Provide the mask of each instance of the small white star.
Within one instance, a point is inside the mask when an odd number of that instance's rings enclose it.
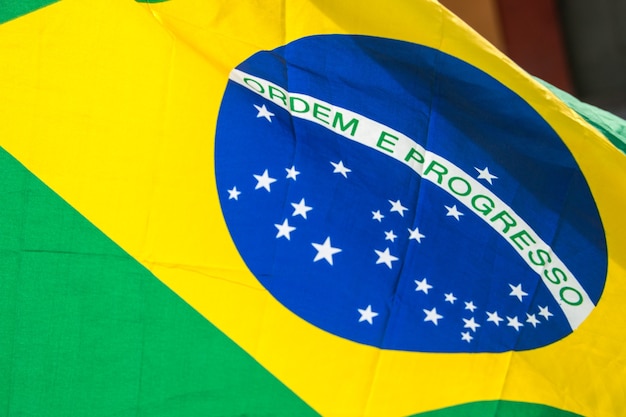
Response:
[[[393,230],[389,230],[391,231],[385,231],[385,240],[389,240],[392,242],[396,241],[395,240],[398,236],[394,234]]]
[[[535,329],[540,322],[536,317],[535,314],[530,314],[526,313],[527,317],[527,318],[526,322],[531,324]]]
[[[290,240],[290,233],[295,230],[296,230],[296,228],[289,225],[288,223],[288,219],[285,219],[283,223],[281,224],[275,224],[275,226],[278,230],[278,232],[276,236],[276,238],[284,237],[288,240]]]
[[[540,312],[538,314],[542,316],[547,320],[549,320],[549,316],[550,317],[554,315],[549,311],[548,306],[543,307],[539,306],[539,308]]]
[[[408,229],[409,233],[409,240],[413,239],[420,243],[422,238],[425,238],[425,235],[421,234],[419,230],[420,229],[416,227],[415,229],[411,230],[410,228]]]
[[[261,107],[255,104],[254,106],[258,111],[257,118],[263,117],[271,123],[272,121],[271,117],[274,116],[274,113],[271,113],[266,107],[264,103]]]
[[[528,295],[527,293],[522,290],[522,288],[521,284],[516,285],[518,286],[512,286],[514,285],[510,284],[509,285],[512,291],[509,295],[512,296],[516,296],[521,303],[523,297]]]
[[[498,314],[497,311],[492,312],[494,313],[487,312],[488,317],[487,321],[489,322],[493,322],[496,326],[499,326],[499,322],[504,321]]]
[[[255,189],[265,188],[269,193],[270,191],[270,185],[275,182],[276,182],[276,179],[269,177],[268,170],[266,169],[262,175],[253,175],[257,182]]]
[[[446,216],[450,216],[455,218],[458,222],[460,220],[460,216],[463,216],[464,214],[458,211],[456,205],[451,206],[453,207],[445,206],[445,208],[446,208],[448,212],[447,212]]]
[[[468,301],[470,302],[464,302],[466,311],[467,310],[470,310],[472,313],[477,308],[474,304],[473,301]]]
[[[309,206],[306,205],[305,200],[303,197],[299,203],[291,203],[291,204],[294,209],[293,214],[292,212],[292,217],[295,216],[299,215],[303,217],[305,219],[307,219],[307,212],[312,210],[313,208]]]
[[[452,305],[457,300],[457,296],[456,298],[453,293],[446,293],[445,296],[445,300],[446,302],[450,302]]]
[[[333,255],[338,253],[342,251],[342,249],[332,247],[331,244],[330,237],[327,237],[323,244],[313,243],[312,242],[312,246],[318,251],[313,261],[316,262],[324,258],[330,265],[333,265]]]
[[[482,170],[476,167],[475,166],[476,171],[480,174],[477,177],[477,179],[485,179],[488,183],[492,185],[492,180],[494,179],[498,179],[498,177],[490,173],[488,167],[486,167]]]
[[[238,196],[242,193],[239,191],[238,191],[236,186],[232,187],[234,188],[228,190],[229,196],[229,200],[231,199],[238,200]]]
[[[421,291],[425,293],[426,294],[428,294],[428,290],[433,288],[433,286],[427,283],[427,279],[423,278],[421,281],[415,280],[414,281],[417,286],[418,287],[414,290],[417,291]]]
[[[506,316],[506,317],[508,321],[507,326],[514,327],[516,331],[519,331],[519,328],[523,326],[523,324],[519,322],[517,316],[513,317],[513,318]]]
[[[467,332],[461,332],[462,340],[467,341],[469,343],[471,342],[473,338],[470,333],[469,331]]]
[[[476,323],[474,318],[473,316],[470,320],[463,318],[464,323],[464,328],[470,328],[474,333],[478,327],[481,327],[480,324]]]
[[[438,320],[443,318],[443,316],[437,313],[436,308],[434,308],[431,310],[423,309],[423,311],[426,315],[424,322],[430,321],[434,323],[436,325],[438,325]]]
[[[398,212],[403,218],[404,216],[404,211],[405,211],[409,210],[401,204],[400,200],[395,201],[388,200],[389,202],[392,206],[390,210],[390,212]]]
[[[334,173],[338,173],[342,175],[346,178],[348,173],[352,170],[344,166],[343,162],[340,160],[338,163],[330,162],[333,166],[335,168],[333,172]]]
[[[392,262],[397,260],[400,259],[390,254],[389,248],[386,248],[385,251],[374,250],[377,255],[379,257],[375,264],[379,264],[383,263],[387,265],[390,270],[392,267]]]
[[[380,210],[376,210],[378,211],[373,211],[371,212],[373,216],[372,218],[373,220],[377,220],[378,222],[382,222],[382,220],[385,216],[380,213]]]
[[[290,167],[292,168],[285,168],[285,169],[287,173],[286,178],[288,179],[292,179],[295,181],[297,180],[296,176],[300,174],[300,172],[295,169],[295,166]]]
[[[372,305],[368,305],[366,309],[357,309],[361,316],[359,319],[359,322],[367,321],[371,326],[373,323],[373,318],[379,315],[379,313],[372,311],[371,306]]]

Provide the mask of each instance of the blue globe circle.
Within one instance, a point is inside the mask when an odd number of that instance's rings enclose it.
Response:
[[[549,290],[543,278],[489,222],[501,221],[500,228],[506,227],[507,219],[485,220],[436,183],[387,153],[396,143],[392,136],[383,137],[378,150],[351,139],[351,135],[366,134],[363,120],[370,120],[412,139],[418,146],[449,161],[484,186],[522,218],[551,250],[570,270],[595,305],[600,298],[606,278],[607,258],[605,235],[595,202],[585,179],[573,156],[549,124],[523,99],[488,74],[456,58],[429,47],[394,40],[362,36],[322,35],[300,39],[274,50],[258,52],[236,68],[248,81],[229,80],[221,106],[215,140],[215,171],[221,207],[233,241],[250,271],[279,302],[307,322],[342,338],[385,349],[428,352],[497,352],[532,349],[557,341],[574,331],[558,300]],[[464,182],[458,181],[456,190],[462,195]],[[575,294],[565,294],[573,304]]]

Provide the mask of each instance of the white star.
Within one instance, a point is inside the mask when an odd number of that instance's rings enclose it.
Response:
[[[474,304],[473,301],[469,301],[471,302],[464,302],[465,304],[465,308],[466,310],[470,310],[472,313],[477,308]]]
[[[486,167],[482,170],[476,167],[475,168],[477,172],[478,170],[479,176],[478,174],[477,179],[484,179],[490,184],[492,184],[492,180],[494,179],[498,179],[498,177],[490,173],[488,167]]]
[[[516,331],[519,331],[519,328],[523,326],[523,324],[519,322],[517,316],[513,317],[513,318],[506,316],[506,317],[508,321],[507,326],[514,327]]]
[[[420,243],[422,238],[425,238],[425,235],[424,235],[419,232],[419,228],[416,227],[414,230],[408,229],[410,236],[409,235],[409,240],[413,239]]]
[[[357,309],[361,316],[359,319],[359,322],[367,321],[369,324],[373,324],[373,318],[379,315],[379,313],[372,311],[371,306],[372,305],[368,305],[366,309]]]
[[[275,182],[276,182],[276,179],[269,177],[267,168],[262,175],[254,175],[254,177],[257,181],[257,183],[255,187],[255,191],[256,189],[265,188],[269,193],[270,191],[270,185]]]
[[[281,224],[275,224],[275,226],[278,230],[278,232],[276,236],[276,238],[284,237],[288,240],[290,240],[290,233],[295,230],[296,230],[296,228],[289,225],[288,223],[288,219],[285,219],[283,223]]]
[[[535,329],[540,322],[536,317],[535,314],[530,314],[526,313],[527,317],[527,318],[526,322],[532,324]]]
[[[437,313],[436,308],[434,308],[431,310],[423,309],[423,311],[426,315],[424,322],[430,321],[434,323],[436,325],[438,325],[438,320],[443,318],[443,316]]]
[[[333,265],[333,260],[332,256],[342,251],[342,249],[332,247],[331,244],[330,237],[327,237],[323,244],[312,243],[312,246],[318,251],[314,259],[314,263],[324,258],[330,265]]]
[[[388,200],[389,202],[392,206],[390,210],[390,212],[398,212],[403,218],[404,216],[404,211],[406,211],[409,209],[401,205],[400,199],[394,202],[390,200]]]
[[[379,258],[376,262],[376,264],[378,264],[385,263],[388,267],[390,270],[392,267],[392,262],[397,260],[400,259],[390,254],[389,249],[390,248],[386,248],[385,251],[383,251],[375,250],[375,251]]]
[[[385,240],[389,240],[392,242],[396,241],[395,240],[398,236],[394,234],[393,230],[389,230],[391,231],[385,231]]]
[[[481,327],[480,324],[476,323],[474,318],[473,316],[470,320],[463,318],[464,323],[464,328],[470,328],[474,333],[476,330],[476,328]]]
[[[272,121],[271,117],[275,115],[274,114],[268,111],[264,103],[262,106],[254,105],[254,106],[258,111],[257,118],[263,117],[270,122],[272,122]]]
[[[453,207],[445,206],[445,208],[446,208],[448,212],[447,212],[446,216],[451,216],[455,218],[458,222],[460,220],[460,216],[463,216],[464,214],[458,211],[456,205],[451,206]]]
[[[549,311],[548,306],[543,307],[539,306],[539,308],[540,312],[538,314],[542,316],[547,320],[549,320],[549,316],[550,317],[554,315]]]
[[[338,163],[330,162],[333,166],[335,168],[333,172],[334,173],[338,173],[342,175],[346,178],[348,173],[352,170],[344,166],[342,161],[340,160]]]
[[[462,340],[467,341],[469,344],[473,338],[470,333],[469,331],[467,332],[461,332],[462,337]]]
[[[416,290],[414,291],[421,291],[425,293],[426,294],[428,294],[428,290],[433,288],[433,286],[427,283],[427,279],[423,278],[421,281],[415,280],[414,281],[417,286]]]
[[[452,305],[457,300],[457,296],[456,298],[453,293],[449,293],[445,294],[445,300],[446,302],[450,302]]]
[[[512,296],[516,296],[521,303],[523,297],[528,295],[527,293],[522,290],[522,288],[521,284],[516,285],[518,286],[512,286],[514,285],[510,284],[509,285],[512,291],[509,295]]]
[[[380,213],[380,210],[376,210],[378,211],[372,211],[372,215],[373,215],[372,219],[379,221],[377,222],[382,222],[382,220],[385,216]]]
[[[307,212],[312,210],[313,208],[305,204],[305,200],[303,197],[299,203],[291,203],[291,204],[294,209],[292,216],[295,216],[299,215],[303,217],[305,219],[307,219]]]
[[[295,166],[290,167],[292,168],[285,168],[285,169],[287,173],[286,178],[288,179],[292,179],[295,181],[296,181],[296,177],[301,173],[295,169]]]
[[[228,190],[229,196],[229,200],[231,199],[238,200],[238,196],[242,193],[239,191],[238,191],[236,186],[232,187],[234,188]]]
[[[489,322],[493,322],[496,326],[499,326],[499,322],[504,321],[498,314],[497,311],[492,312],[494,313],[487,312],[488,317],[487,321]]]

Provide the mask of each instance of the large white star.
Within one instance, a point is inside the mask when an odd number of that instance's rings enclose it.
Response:
[[[443,318],[443,316],[437,313],[436,308],[430,309],[432,310],[423,309],[423,311],[426,315],[424,322],[432,321],[435,325],[438,325],[438,320]]]
[[[517,316],[513,317],[510,317],[506,316],[506,317],[508,321],[507,326],[514,327],[516,331],[519,331],[519,328],[523,326],[523,324],[519,322]]]
[[[269,111],[263,103],[262,107],[255,104],[254,106],[258,111],[257,118],[263,117],[271,123],[272,121],[271,117],[275,115]]]
[[[425,235],[421,234],[418,227],[414,228],[416,229],[411,230],[410,228],[408,229],[409,233],[409,240],[413,239],[420,243],[422,238],[425,238]]]
[[[476,167],[475,168],[477,172],[478,170],[479,176],[478,174],[477,179],[482,179],[486,180],[489,184],[492,184],[492,180],[494,179],[498,179],[498,177],[490,173],[488,167],[486,167],[482,170]]]
[[[426,294],[428,294],[428,290],[433,288],[433,286],[427,283],[427,279],[423,278],[421,281],[415,280],[414,281],[417,286],[415,290],[416,291],[421,291],[425,293]]]
[[[366,309],[357,309],[361,316],[359,319],[359,322],[367,321],[369,324],[373,324],[373,318],[379,315],[379,313],[372,311],[371,306],[372,305],[368,305]]]
[[[498,315],[497,311],[492,312],[494,313],[487,312],[488,317],[487,321],[489,322],[493,322],[496,326],[499,326],[499,323],[504,320]]]
[[[395,201],[388,200],[389,202],[392,206],[390,210],[390,212],[395,212],[399,213],[403,218],[404,216],[404,211],[405,211],[409,210],[401,204],[400,200]]]
[[[466,311],[467,310],[470,310],[472,313],[477,308],[474,304],[473,301],[468,301],[470,302],[464,302]]]
[[[463,318],[464,323],[464,328],[470,328],[474,333],[478,327],[481,327],[480,324],[476,323],[474,318],[473,316],[470,320]]]
[[[450,303],[453,304],[457,299],[452,292],[450,293],[446,293],[445,296],[445,301]]]
[[[269,177],[268,171],[266,168],[262,175],[253,175],[257,182],[255,189],[265,188],[269,193],[270,191],[270,185],[275,182],[276,182],[276,179]]]
[[[290,240],[290,233],[295,230],[296,230],[296,228],[289,225],[288,223],[288,219],[285,219],[283,223],[281,224],[275,224],[275,226],[278,230],[278,232],[276,236],[276,238],[284,237],[288,240]]]
[[[549,311],[548,306],[543,307],[539,306],[539,308],[540,312],[538,314],[542,316],[547,320],[549,320],[549,316],[550,317],[554,315]]]
[[[306,205],[305,200],[303,197],[299,203],[291,203],[294,209],[292,216],[296,216],[299,215],[303,217],[305,219],[307,219],[307,212],[312,210],[313,208],[309,206]]]
[[[337,163],[331,161],[330,163],[333,165],[334,169],[333,173],[338,173],[342,175],[346,178],[348,173],[352,170],[344,166],[343,162],[341,160]]]
[[[382,220],[385,216],[380,213],[380,210],[376,210],[378,211],[373,211],[371,212],[373,216],[372,219],[379,221],[377,222],[382,222]]]
[[[287,173],[286,178],[288,179],[292,179],[295,181],[297,180],[296,176],[300,174],[300,172],[295,169],[295,166],[290,167],[292,168],[285,168],[285,169]]]
[[[471,335],[469,331],[465,332],[461,332],[461,336],[462,340],[467,341],[469,344],[473,338]]]
[[[464,214],[458,211],[456,205],[454,205],[450,207],[449,206],[445,206],[446,210],[447,208],[447,212],[446,216],[450,216],[455,218],[458,222],[460,220],[460,216],[463,216]]]
[[[342,249],[332,247],[331,244],[330,237],[327,237],[323,244],[313,243],[312,242],[312,246],[318,251],[314,259],[314,263],[324,258],[330,265],[333,265],[333,255],[338,253],[342,251]]]
[[[392,242],[396,241],[395,240],[398,236],[394,234],[393,230],[383,232],[385,233],[385,240],[389,240]]]
[[[510,287],[512,291],[509,295],[512,296],[516,296],[521,303],[523,297],[528,295],[528,293],[524,292],[522,289],[521,283],[516,286],[511,285],[513,284],[509,284]]]
[[[238,196],[242,193],[239,191],[238,191],[236,186],[232,187],[234,188],[228,190],[229,196],[229,200],[231,199],[238,200]]]
[[[535,329],[540,322],[538,319],[537,319],[535,314],[530,314],[526,313],[527,317],[527,318],[526,322],[531,324]]]
[[[384,251],[374,250],[377,255],[378,255],[378,259],[375,264],[379,264],[383,263],[387,265],[390,270],[392,267],[392,262],[397,260],[400,259],[390,254],[389,248],[386,248]]]

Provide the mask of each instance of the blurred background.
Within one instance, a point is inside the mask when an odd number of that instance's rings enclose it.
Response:
[[[626,118],[626,0],[504,0],[440,0],[440,2],[455,13],[528,72],[575,96],[581,100]]]

